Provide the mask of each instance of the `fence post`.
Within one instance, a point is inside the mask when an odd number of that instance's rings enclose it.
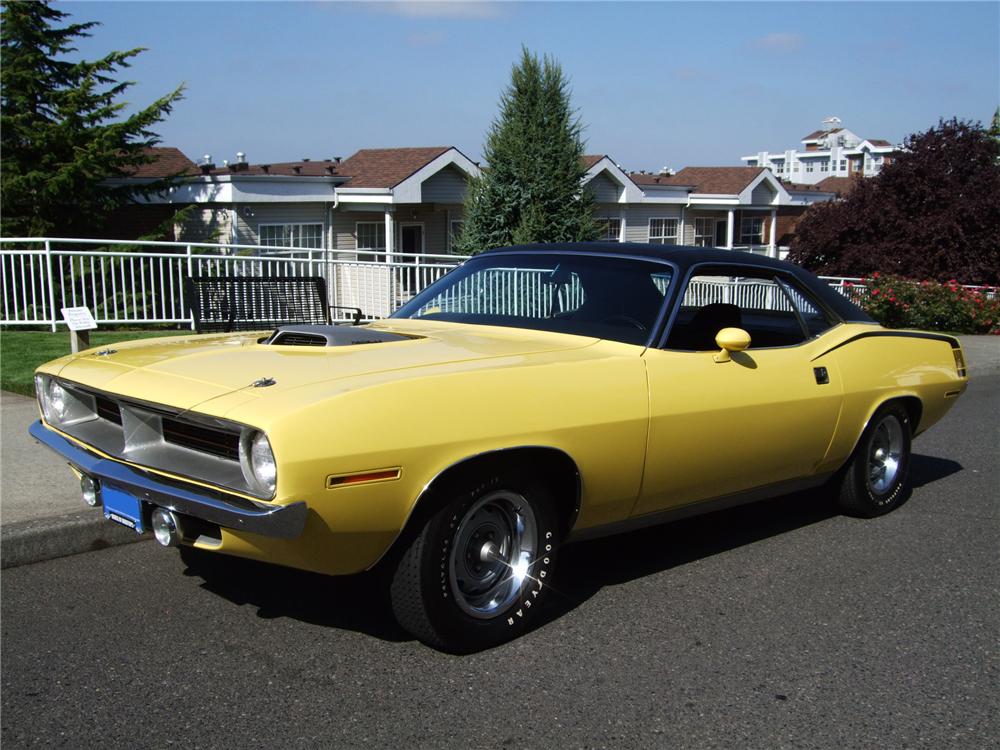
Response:
[[[47,280],[49,307],[49,313],[51,321],[51,328],[52,332],[56,332],[57,328],[57,319],[55,311],[55,298],[51,251],[50,241],[46,239],[44,243],[45,255],[45,265]]]
[[[187,277],[190,278],[193,276],[192,246],[191,244],[186,244],[186,253]],[[190,325],[191,330],[195,330],[195,321],[192,313]],[[182,297],[183,299],[183,292],[184,286],[183,281],[181,282]]]

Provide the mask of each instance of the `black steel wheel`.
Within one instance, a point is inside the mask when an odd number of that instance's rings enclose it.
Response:
[[[907,499],[909,492],[907,480],[911,446],[911,428],[909,414],[901,404],[891,402],[879,408],[872,417],[841,477],[839,504],[849,514],[864,517],[873,517],[885,514],[900,506]]]
[[[392,611],[403,628],[429,645],[452,652],[469,652],[491,647],[521,634],[535,618],[549,590],[558,544],[557,525],[552,502],[544,488],[529,480],[498,474],[478,483],[470,482],[445,492],[443,507],[427,519],[400,557],[391,586]]]

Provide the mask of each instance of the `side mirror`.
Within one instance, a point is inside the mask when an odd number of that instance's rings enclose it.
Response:
[[[716,344],[720,347],[721,351],[713,356],[713,360],[718,363],[722,363],[731,361],[731,352],[740,352],[748,348],[751,342],[751,338],[748,332],[740,328],[730,327],[720,330],[715,339]]]

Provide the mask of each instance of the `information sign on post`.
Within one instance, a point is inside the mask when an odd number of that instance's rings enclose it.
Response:
[[[97,324],[93,316],[87,307],[61,307],[63,319],[70,331],[71,347],[72,353],[76,353],[82,348],[89,348],[90,344],[89,331],[97,328]]]

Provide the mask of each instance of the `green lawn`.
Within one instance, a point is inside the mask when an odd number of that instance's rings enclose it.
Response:
[[[30,396],[34,395],[33,374],[36,367],[45,362],[70,353],[70,337],[68,332],[14,331],[1,331],[0,336],[0,389]],[[91,331],[91,346],[101,346],[122,341],[153,337],[184,335],[186,331],[170,330],[147,330]]]

